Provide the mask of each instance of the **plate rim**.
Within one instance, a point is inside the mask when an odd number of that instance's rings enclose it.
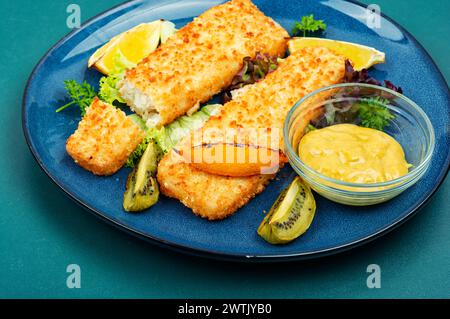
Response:
[[[250,255],[235,253],[226,253],[209,249],[195,248],[153,236],[132,228],[125,224],[114,220],[102,212],[79,199],[69,190],[65,189],[47,169],[41,158],[32,143],[31,138],[26,122],[26,113],[27,97],[30,85],[37,71],[53,50],[65,43],[67,39],[85,28],[94,21],[102,18],[117,9],[124,8],[143,1],[144,0],[129,0],[112,7],[94,16],[87,20],[78,28],[73,30],[64,36],[46,51],[34,67],[26,83],[22,99],[21,121],[22,125],[22,129],[26,142],[34,158],[38,165],[58,188],[67,196],[83,208],[98,218],[119,229],[124,232],[163,248],[168,248],[175,251],[191,255],[221,260],[234,261],[268,262],[283,261],[304,260],[328,256],[340,253],[359,247],[383,236],[400,226],[417,214],[430,200],[437,191],[442,185],[450,170],[450,152],[447,156],[445,165],[441,170],[437,179],[437,182],[420,203],[409,212],[378,231],[359,239],[335,247],[312,251],[297,253],[292,253],[275,255]],[[432,57],[416,38],[397,22],[383,13],[380,15],[397,27],[401,32],[409,37],[414,45],[430,60],[437,71],[437,75],[447,86],[447,95],[450,95],[450,90],[447,82],[441,71]],[[367,9],[367,5],[356,0],[343,0]]]

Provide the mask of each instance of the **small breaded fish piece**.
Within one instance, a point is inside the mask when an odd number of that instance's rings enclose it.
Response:
[[[145,136],[145,132],[129,118],[126,115],[123,111],[101,101],[96,97],[87,110],[85,115],[79,123],[77,130],[69,137],[66,143],[66,149],[68,153],[78,165],[92,172],[97,175],[112,175],[124,165],[129,156],[142,141]]]
[[[243,65],[243,57],[249,57],[254,58],[258,52],[268,53],[274,56],[284,56],[286,49],[288,33],[277,23],[265,15],[249,0],[233,0],[208,10],[179,30],[157,49],[134,68],[127,71],[123,81],[120,85],[120,93],[131,109],[147,121],[148,126],[156,126],[168,124],[178,117],[198,107],[200,103],[205,102],[230,84],[233,78]]]
[[[218,115],[209,119],[202,130],[217,128],[263,128],[282,129],[286,115],[291,108],[299,99],[315,90],[325,86],[341,82],[344,76],[345,58],[326,48],[319,48],[306,48],[294,53],[280,63],[277,70],[267,75],[265,79],[252,85],[247,86],[235,95],[235,99],[225,104]],[[190,164],[186,163],[176,151],[172,150],[162,159],[159,165],[157,177],[163,194],[179,199],[183,204],[191,208],[195,214],[211,220],[222,219],[232,214],[264,189],[267,184],[275,175],[260,175],[248,177],[229,177],[209,174],[194,168]]]

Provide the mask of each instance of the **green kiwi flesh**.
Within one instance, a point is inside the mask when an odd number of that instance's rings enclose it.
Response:
[[[156,177],[157,166],[160,155],[160,151],[157,145],[151,140],[148,145],[137,166],[132,171],[127,178],[126,189],[123,201],[123,206],[126,212],[136,212],[144,210],[154,205],[158,201],[159,195],[159,189]]]
[[[297,176],[289,187],[281,193],[268,213],[258,228],[257,233],[268,242],[272,244],[286,244],[297,238],[304,233],[310,226],[315,215],[316,205],[311,189]]]

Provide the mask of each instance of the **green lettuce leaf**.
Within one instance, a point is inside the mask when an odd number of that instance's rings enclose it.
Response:
[[[191,115],[186,115],[179,118],[170,124],[160,128],[146,128],[147,133],[145,138],[132,154],[131,154],[126,163],[126,167],[134,167],[138,162],[145,150],[150,140],[154,140],[156,144],[164,154],[168,153],[181,139],[189,134],[193,130],[200,129],[210,117],[218,113],[222,105],[218,104],[212,104],[210,105],[206,105],[198,111]],[[141,127],[145,127],[145,123],[136,113],[128,116],[137,124]]]
[[[125,69],[134,68],[135,64],[127,60],[125,56],[119,51],[114,59],[114,69],[109,76],[105,76],[100,79],[99,86],[99,96],[101,100],[105,102],[110,104],[119,103],[125,103],[119,92],[119,89],[118,85],[123,78],[125,73]]]
[[[211,105],[206,105],[200,110],[191,115],[186,115],[179,118],[175,121],[168,125],[159,129],[156,128],[152,129],[150,135],[160,147],[164,154],[165,154],[179,142],[182,138],[186,136],[192,131],[201,128],[208,119],[219,112],[221,104],[209,104]]]

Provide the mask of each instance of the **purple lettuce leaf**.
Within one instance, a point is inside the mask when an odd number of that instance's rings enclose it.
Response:
[[[232,80],[230,86],[225,89],[223,95],[224,104],[225,103],[231,100],[231,91],[242,88],[246,85],[255,83],[265,78],[266,75],[276,70],[278,66],[277,56],[273,57],[266,53],[264,54],[258,52],[253,60],[249,57],[245,57],[243,61],[243,65],[241,69],[235,76]]]
[[[345,60],[345,70],[344,83],[362,83],[371,84],[379,86],[382,86],[382,83],[370,76],[367,69],[363,69],[360,71],[356,71],[349,60]],[[403,92],[402,87],[396,86],[391,82],[385,79],[384,83],[386,88],[387,88],[402,94]]]

